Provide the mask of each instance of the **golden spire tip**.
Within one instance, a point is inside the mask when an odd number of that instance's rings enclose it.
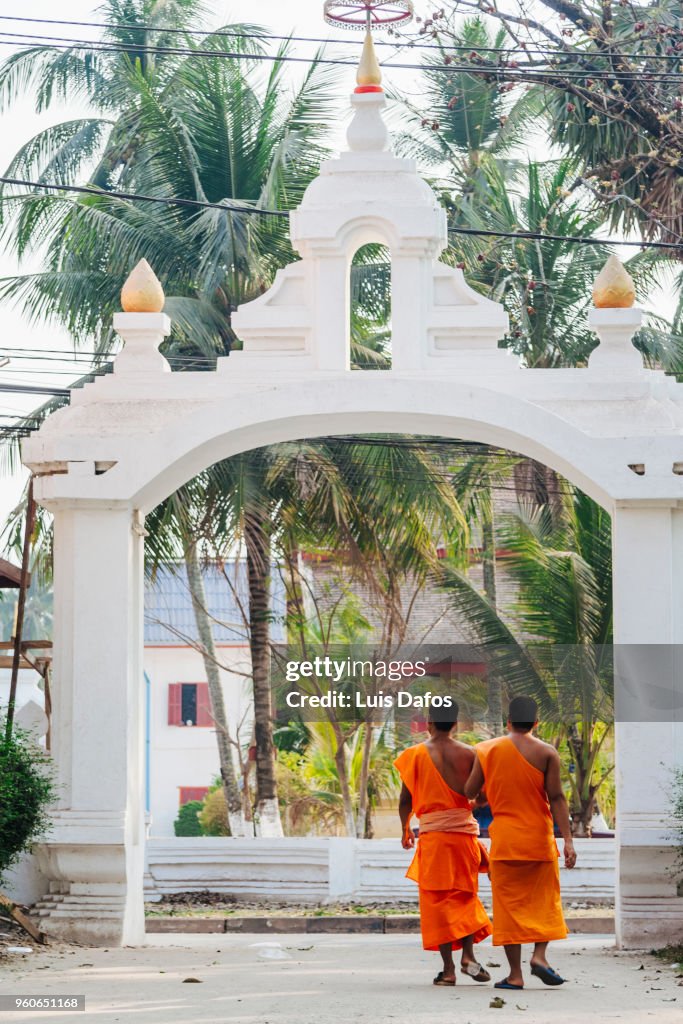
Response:
[[[617,256],[612,254],[607,260],[595,281],[593,288],[593,301],[596,308],[629,308],[633,306],[635,301],[635,286],[632,278]]]
[[[131,272],[123,286],[121,293],[121,299],[122,309],[128,313],[158,313],[162,311],[165,303],[165,297],[163,289],[150,265],[145,259],[141,259]]]
[[[382,92],[382,77],[380,65],[378,60],[371,31],[369,26],[366,33],[359,65],[356,77],[357,83],[356,92]]]

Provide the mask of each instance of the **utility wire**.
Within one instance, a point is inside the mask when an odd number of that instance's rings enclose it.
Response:
[[[262,41],[314,43],[324,45],[348,45],[359,47],[359,40],[342,37],[329,38],[288,35],[284,36],[270,33],[252,33],[224,30],[179,28],[122,22],[95,22],[59,19],[34,18],[4,15],[0,17],[0,21],[120,30],[156,33],[160,35],[169,35],[232,38]],[[584,58],[605,58],[676,61],[681,61],[681,56],[665,54],[654,54],[614,51],[603,52],[597,51],[573,51],[569,49],[523,46],[523,53],[570,57],[575,55]],[[491,47],[458,43],[420,43],[409,40],[388,42],[374,39],[375,47],[402,47],[417,50],[456,51],[512,54],[517,50],[512,47]]]
[[[49,191],[73,192],[83,194],[97,196],[101,198],[111,198],[147,202],[193,208],[204,208],[239,214],[257,214],[262,216],[281,217],[289,217],[288,211],[273,210],[257,207],[242,206],[237,204],[217,203],[174,197],[162,197],[131,193],[118,190],[107,191],[87,186],[67,185],[60,185],[4,176],[0,176],[0,183],[28,187],[40,188]]]
[[[201,58],[311,64],[311,58],[291,55],[268,54],[256,52],[205,50],[186,47],[147,46],[138,44],[120,44],[64,37],[32,36],[3,32],[3,35],[17,37],[0,39],[0,45],[11,46],[20,45],[17,39],[22,39],[21,45],[30,45],[45,40],[46,48],[61,51],[70,50],[76,47],[81,50],[139,56],[155,55],[168,56],[192,56]],[[550,67],[540,67],[530,64],[508,64],[481,66],[466,64],[446,64],[429,64],[429,71],[442,71],[449,74],[460,73],[489,76],[498,74],[524,81],[530,81],[526,76],[532,75],[540,82],[550,74],[560,72],[564,78],[579,80],[632,81],[636,82],[649,81],[677,82],[683,80],[683,72],[654,72],[590,70]],[[394,61],[381,63],[384,69],[425,71],[425,64],[398,63]],[[357,67],[357,62],[342,59],[318,57],[312,63],[332,66]]]
[[[71,390],[64,388],[52,388],[26,384],[24,385],[0,383],[0,393],[15,393],[38,394],[69,397]]]
[[[214,209],[229,213],[289,218],[289,211],[272,210],[258,207],[247,207],[170,197],[160,197],[117,191],[106,191],[87,186],[61,185],[5,176],[0,176],[0,183],[53,191],[91,195],[101,198],[120,199],[186,207]],[[449,233],[454,235],[505,238],[527,241],[558,241],[576,244],[607,246],[625,246],[646,249],[681,250],[683,244],[679,242],[646,242],[584,236],[560,235],[545,232],[531,231],[522,231],[514,232],[462,227],[449,227]],[[3,198],[26,198],[16,196]]]
[[[99,353],[93,353],[91,357],[85,353],[81,356],[61,356],[48,353],[52,350],[11,348],[0,348],[0,358],[8,357],[12,360],[36,361],[49,364],[73,363],[77,366],[94,366],[94,369],[98,369],[109,364],[111,358],[119,354],[122,350]],[[212,358],[202,356],[180,355],[170,353],[166,355],[167,359],[180,364],[201,364],[209,366],[213,366],[220,355]],[[63,373],[69,373],[73,371],[65,369],[56,369],[50,372]],[[98,363],[94,363],[95,358],[102,361]],[[5,372],[5,368],[0,367],[0,372]],[[27,372],[35,372],[27,368]]]

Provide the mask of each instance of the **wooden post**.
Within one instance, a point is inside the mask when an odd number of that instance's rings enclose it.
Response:
[[[12,919],[29,935],[37,942],[44,945],[48,941],[45,935],[18,907],[9,897],[0,892],[0,905],[4,906]]]
[[[51,687],[51,663],[46,659],[43,669],[45,712],[48,724],[45,740],[46,749],[49,753],[51,749],[51,730],[52,710]]]

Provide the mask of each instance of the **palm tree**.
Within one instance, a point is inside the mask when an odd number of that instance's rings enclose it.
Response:
[[[499,531],[506,553],[503,562],[518,590],[513,625],[507,625],[464,573],[445,567],[441,581],[454,607],[463,612],[475,642],[482,645],[490,670],[504,681],[509,695],[527,693],[538,699],[541,715],[556,736],[565,740],[575,769],[569,776],[574,827],[579,834],[589,834],[596,793],[611,768],[601,775],[596,769],[597,760],[610,729],[603,726],[612,722],[613,708],[611,650],[612,625],[611,536],[609,515],[582,492],[567,486],[561,525],[547,507],[524,509],[506,518]]]
[[[406,105],[413,123],[410,135],[403,136],[400,144],[439,177],[435,183],[448,214],[452,237],[447,259],[466,268],[469,281],[481,291],[505,305],[511,319],[511,331],[504,344],[518,354],[528,367],[583,366],[597,339],[586,325],[586,314],[591,302],[591,285],[608,256],[607,247],[578,245],[557,241],[537,241],[458,236],[458,227],[508,232],[530,231],[565,236],[598,234],[610,217],[627,217],[626,207],[596,205],[593,194],[579,187],[579,163],[565,151],[560,159],[543,162],[520,160],[518,147],[539,129],[569,131],[556,108],[548,119],[547,98],[537,89],[520,90],[497,75],[451,73],[445,65],[453,61],[451,43],[459,47],[459,61],[490,61],[490,48],[505,48],[513,42],[506,29],[505,13],[491,12],[504,23],[495,35],[479,16],[464,19],[456,30],[450,15],[435,22],[438,52],[423,63],[426,104],[418,110]],[[667,340],[671,326],[662,318],[649,313],[646,327],[637,340],[649,358],[676,372],[681,368],[681,340]],[[626,265],[644,295],[672,264],[672,260],[653,249],[634,256]],[[576,132],[615,134],[613,141],[618,150],[620,126],[613,120],[598,130],[576,117],[569,149],[577,151]],[[568,98],[558,91],[558,104]]]
[[[425,60],[420,107],[404,100],[411,127],[411,132],[399,136],[399,146],[426,166],[438,169],[445,176],[440,180],[448,192],[456,183],[459,193],[468,194],[475,188],[482,167],[493,162],[504,168],[513,168],[516,162],[510,151],[528,136],[530,122],[539,115],[541,101],[535,93],[508,93],[494,81],[489,81],[480,75],[444,71],[444,62],[451,63],[453,59],[443,47],[440,53]],[[474,16],[464,20],[453,39],[454,45],[469,50],[470,55],[493,48],[505,48],[508,38],[504,28],[492,35],[484,18]]]
[[[198,638],[197,648],[201,654],[207,681],[213,721],[215,726],[220,769],[220,779],[224,793],[230,834],[236,836],[252,834],[251,824],[245,819],[242,797],[236,774],[232,750],[239,737],[232,735],[226,711],[220,669],[213,633],[213,623],[205,592],[201,543],[204,488],[202,478],[196,478],[171,496],[151,513],[147,520],[146,569],[152,579],[160,567],[174,571],[181,565],[185,566],[188,590],[191,598]]]
[[[317,722],[309,724],[310,742],[301,760],[302,774],[311,790],[311,795],[335,811],[339,824],[345,821],[345,803],[349,799],[355,815],[363,823],[352,834],[362,838],[372,838],[372,812],[383,798],[396,795],[398,791],[398,777],[393,765],[394,752],[387,742],[386,729],[373,729],[363,725],[347,738],[343,745],[341,760],[336,732],[330,722]],[[343,771],[340,775],[340,761],[343,762]]]
[[[369,244],[360,248],[353,257],[350,276],[351,320],[351,356],[353,369],[386,369],[390,367],[389,348],[391,336],[390,326],[391,316],[391,267],[389,254],[385,246],[375,244]]]
[[[273,564],[281,553],[288,565],[293,565],[295,552],[304,547],[344,552],[346,559],[372,588],[384,595],[389,614],[383,642],[391,646],[401,642],[402,614],[396,598],[398,579],[409,574],[424,579],[437,562],[437,536],[446,538],[454,551],[462,548],[466,525],[455,495],[430,457],[420,450],[401,450],[378,439],[376,444],[353,443],[331,438],[284,444],[253,450],[216,464],[202,483],[203,533],[212,550],[223,555],[243,544],[249,580],[248,629],[252,665],[257,781],[256,812],[262,829],[275,830],[278,813],[273,726],[270,625],[272,620],[270,578]],[[315,642],[302,609],[298,607],[292,618],[297,643]],[[296,581],[288,579],[290,609],[297,606]],[[339,770],[343,776],[343,729],[338,726]],[[346,804],[348,834],[356,834],[349,800]],[[317,643],[329,644],[330,634],[317,636]]]
[[[587,314],[592,302],[591,286],[610,251],[603,245],[576,245],[559,240],[493,239],[461,235],[453,244],[469,269],[469,280],[492,298],[504,303],[511,318],[511,330],[504,344],[516,352],[528,367],[584,366],[597,341],[594,334],[587,326]],[[453,226],[508,232],[529,231],[561,236],[584,236],[598,233],[604,220],[599,213],[588,214],[579,196],[567,192],[573,174],[570,161],[564,160],[526,164],[513,178],[491,162],[483,172],[479,190],[464,199],[454,198],[449,211]],[[631,257],[625,264],[639,292],[646,293],[657,281],[670,262],[657,251],[650,250]],[[662,318],[649,314],[648,321],[654,327],[669,327]]]
[[[288,47],[285,43],[264,77],[261,62],[247,59],[261,52],[258,29],[250,25],[231,26],[229,38],[215,32],[198,39],[181,31],[201,24],[204,8],[197,0],[107,0],[102,9],[112,52],[34,47],[16,53],[0,68],[0,99],[9,104],[33,85],[38,109],[46,109],[54,99],[86,98],[98,106],[98,117],[69,121],[43,131],[19,150],[7,169],[7,175],[67,184],[86,182],[102,190],[102,195],[76,199],[20,193],[8,186],[1,192],[0,214],[6,244],[19,258],[40,247],[45,255],[40,273],[20,274],[0,282],[0,297],[16,300],[29,316],[57,320],[69,330],[77,346],[86,341],[104,355],[112,346],[111,320],[123,280],[140,257],[148,258],[164,283],[175,331],[164,349],[168,357],[185,356],[180,368],[208,369],[235,344],[230,321],[232,309],[265,290],[277,267],[294,259],[282,219],[252,216],[240,210],[295,207],[318,168],[332,112],[333,77],[314,61],[297,90],[290,95],[283,78]],[[263,626],[263,539],[256,523],[249,533],[250,567],[255,653]],[[226,212],[152,203],[131,203],[106,194],[112,190],[224,204]],[[273,791],[272,753],[266,735],[258,773],[263,800]],[[200,635],[209,639],[210,625],[200,593],[192,592]],[[216,56],[159,53],[158,47],[181,44]],[[257,701],[262,694],[263,656],[255,659]],[[192,538],[179,523],[186,553],[192,557]],[[173,502],[152,522],[163,522]],[[222,771],[228,772],[227,758],[221,757]]]
[[[466,459],[463,464],[453,467],[453,487],[468,523],[479,523],[483,591],[492,609],[498,611],[496,568],[498,540],[496,529],[496,509],[495,488],[506,484],[523,460],[513,455],[498,457],[494,460],[478,454]],[[486,723],[493,732],[499,731],[503,720],[502,685],[497,673],[489,673],[487,680]]]
[[[30,316],[55,319],[68,328],[76,344],[94,340],[102,352],[111,347],[111,319],[122,283],[137,259],[146,257],[164,283],[168,297],[166,307],[175,324],[170,351],[212,358],[227,353],[234,341],[229,319],[235,306],[263,292],[278,267],[292,259],[284,218],[260,217],[240,212],[262,207],[287,209],[296,206],[325,153],[322,143],[332,115],[332,76],[314,61],[297,90],[291,94],[284,82],[285,59],[274,60],[264,77],[262,63],[248,58],[261,52],[260,29],[247,25],[228,26],[229,38],[211,31],[202,38],[166,33],[200,25],[204,7],[198,0],[106,0],[101,12],[111,27],[105,30],[104,41],[120,48],[113,52],[33,47],[16,53],[0,68],[0,99],[7,105],[34,86],[38,109],[47,109],[53,101],[84,97],[96,105],[100,116],[64,122],[41,132],[18,150],[5,175],[69,185],[87,183],[103,190],[102,195],[77,198],[18,192],[15,186],[2,187],[0,209],[6,244],[19,259],[40,245],[46,250],[41,272],[4,279],[0,296],[15,299]],[[226,205],[226,212],[120,200],[106,194],[113,190]],[[149,52],[138,47],[167,47],[171,44],[216,56]],[[289,47],[284,43],[277,57],[286,58]]]
[[[681,213],[681,169],[683,162],[679,112],[681,108],[677,74],[670,74],[680,38],[680,0],[612,4],[610,0],[540,0],[529,13],[514,5],[497,5],[478,0],[464,6],[477,8],[500,23],[505,34],[503,46],[509,46],[515,59],[480,49],[458,53],[458,63],[472,66],[502,91],[529,88],[543,102],[543,128],[548,140],[574,159],[577,172],[613,227],[639,230],[643,236],[679,244],[675,255],[680,259],[683,224]],[[461,9],[459,0],[444,3],[420,28],[440,47],[443,78],[447,63],[452,62],[451,48],[461,37],[458,27]]]

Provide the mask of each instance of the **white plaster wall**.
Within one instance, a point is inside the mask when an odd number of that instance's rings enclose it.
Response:
[[[44,695],[37,685],[40,680],[39,674],[31,669],[20,669],[18,677],[17,694],[15,708],[15,717],[19,716],[21,709],[30,700],[44,708]],[[5,715],[9,696],[11,673],[9,669],[0,669],[0,713]]]
[[[292,838],[277,840],[214,838],[201,837],[169,840],[155,839],[148,842],[146,852],[145,899],[154,901],[170,893],[206,890],[248,897],[276,898],[296,903],[344,900],[367,903],[402,901],[417,903],[417,886],[404,877],[413,853],[402,849],[397,839],[361,840],[346,838]],[[575,869],[568,871],[561,865],[561,882],[564,901],[612,902],[615,890],[615,841],[611,839],[577,840],[578,861]],[[480,891],[485,902],[491,902],[488,876],[481,874]]]
[[[2,891],[11,899],[20,905],[31,906],[40,899],[48,892],[49,880],[40,870],[37,858],[31,853],[23,855],[16,865],[4,873],[2,883]]]
[[[173,825],[178,813],[180,787],[191,786],[196,787],[209,786],[219,773],[219,763],[214,729],[205,727],[181,727],[168,725],[168,689],[170,683],[206,682],[202,656],[192,648],[170,647],[146,647],[144,653],[144,668],[150,679],[150,737],[151,745],[150,768],[150,805],[151,819],[149,834],[156,837],[170,837],[174,836]],[[248,744],[251,733],[251,684],[249,679],[239,674],[251,670],[248,648],[244,646],[222,647],[217,652],[222,666],[221,673],[228,720],[233,735],[238,728],[242,744]]]

